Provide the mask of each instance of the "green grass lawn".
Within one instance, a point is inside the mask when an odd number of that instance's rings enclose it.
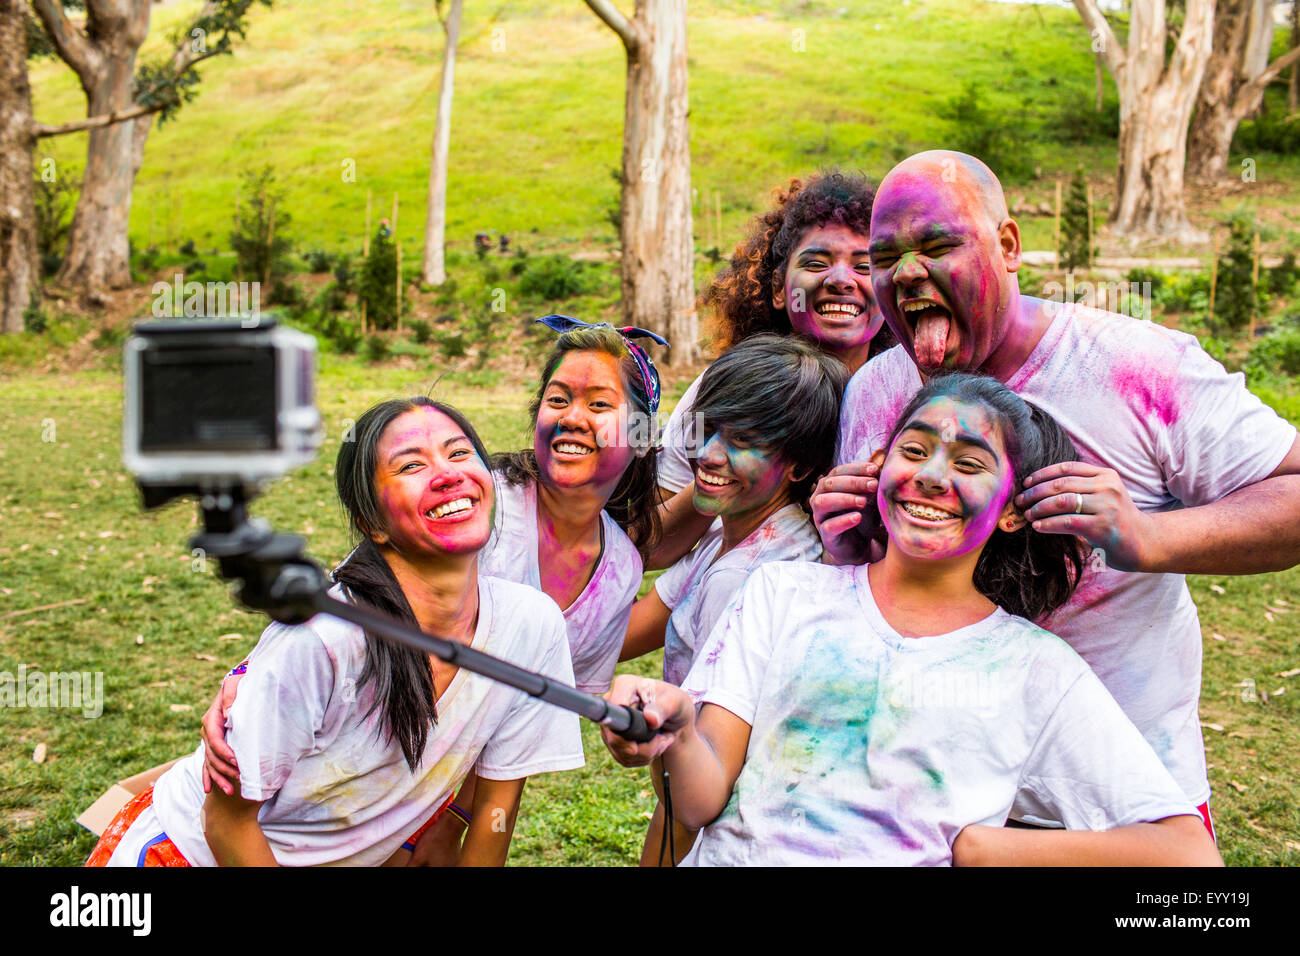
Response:
[[[84,861],[95,841],[73,818],[114,781],[188,752],[197,744],[198,723],[225,670],[252,648],[264,625],[260,616],[237,609],[213,569],[195,563],[185,543],[196,527],[195,506],[179,502],[144,514],[120,461],[121,387],[112,357],[82,372],[46,374],[20,372],[0,381],[0,400],[9,413],[0,441],[0,669],[103,672],[103,713],[92,720],[71,709],[0,708],[0,864],[74,865]],[[1206,636],[1202,712],[1223,855],[1230,864],[1300,864],[1300,734],[1300,678],[1277,676],[1300,667],[1300,568],[1274,575],[1191,579]],[[583,729],[589,763],[582,771],[538,777],[528,785],[511,858],[515,864],[634,864],[653,797],[646,773],[616,767],[590,724]],[[279,528],[307,534],[312,555],[327,563],[342,557],[349,545],[331,484],[332,461],[348,421],[378,399],[426,391],[439,370],[369,365],[357,358],[325,355],[318,390],[328,435],[317,461],[278,483],[254,507]],[[464,408],[493,450],[518,446],[528,434],[524,382],[488,388],[463,384],[451,376],[434,393]],[[654,674],[662,666],[657,654],[631,665],[639,673]],[[83,602],[21,615],[12,612],[70,601]],[[39,744],[45,744],[44,763],[32,760]]]

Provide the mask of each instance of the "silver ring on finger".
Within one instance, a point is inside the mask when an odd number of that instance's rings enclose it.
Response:
[[[1075,492],[1076,502],[1076,506],[1074,510],[1074,514],[1083,514],[1084,498],[1083,494]]]

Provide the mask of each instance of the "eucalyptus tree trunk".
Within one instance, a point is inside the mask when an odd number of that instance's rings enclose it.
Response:
[[[695,308],[691,206],[686,35],[686,0],[636,0],[634,15],[628,20],[606,0],[586,0],[588,6],[619,35],[625,48],[627,64],[621,186],[621,219],[620,223],[622,310],[624,323],[658,331],[670,341],[669,364],[691,364],[700,357],[698,319]]]
[[[441,285],[446,281],[445,255],[446,204],[450,127],[453,98],[455,60],[461,22],[462,0],[452,0],[447,19],[443,23],[445,42],[434,136],[433,140],[423,266],[423,280],[430,285]]]
[[[40,288],[35,225],[33,150],[35,139],[27,64],[26,5],[22,0],[0,0],[0,333],[20,333],[24,327],[23,314]]]
[[[1290,65],[1300,59],[1300,46],[1270,64],[1268,60],[1274,31],[1272,12],[1274,0],[1217,0],[1213,48],[1198,94],[1188,144],[1187,175],[1194,181],[1211,184],[1228,177],[1228,159],[1233,137],[1240,122],[1259,111],[1268,84]]]
[[[1094,0],[1073,0],[1116,81],[1120,100],[1120,126],[1116,200],[1109,219],[1114,234],[1132,239],[1155,238],[1187,242],[1204,242],[1206,234],[1193,228],[1187,218],[1183,193],[1189,119],[1211,50],[1214,0],[1186,0],[1184,23],[1171,56],[1166,57],[1166,13],[1164,0],[1132,0],[1127,49],[1122,48]]]
[[[152,117],[145,116],[90,129],[82,188],[69,233],[67,253],[55,282],[63,287],[90,293],[130,284],[128,226],[134,178]],[[85,0],[86,28],[71,24],[58,0],[32,0],[32,7],[39,16],[59,56],[76,72],[87,99],[87,115],[93,117],[126,111],[135,104],[136,56],[148,33],[151,0]]]

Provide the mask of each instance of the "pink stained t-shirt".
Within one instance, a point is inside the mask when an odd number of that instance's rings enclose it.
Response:
[[[628,536],[608,514],[602,511],[604,547],[588,585],[563,613],[567,629],[576,687],[587,693],[603,693],[609,688],[627,630],[631,609],[641,582],[643,566],[640,554]],[[496,515],[494,532],[480,555],[479,573],[522,583],[541,592],[537,523],[537,494],[535,484],[512,485],[499,473],[494,473],[496,496]]]
[[[1297,431],[1246,389],[1241,373],[1229,374],[1191,336],[1152,323],[1080,306],[1064,305],[1022,367],[1006,383],[1010,389],[1050,413],[1072,438],[1081,460],[1116,470],[1138,509],[1150,513],[1207,504],[1265,478],[1282,462],[1295,440]],[[1103,554],[1095,552],[1071,601],[1041,624],[1066,640],[1093,669],[1195,804],[1208,800],[1209,790],[1198,713],[1201,672],[1201,632],[1198,616],[1183,575],[1122,572],[1106,566]],[[847,385],[836,462],[863,461],[884,444],[897,416],[922,384],[914,363],[900,346],[863,367]],[[1031,820],[1039,817],[1035,807],[1018,805],[1018,816]]]

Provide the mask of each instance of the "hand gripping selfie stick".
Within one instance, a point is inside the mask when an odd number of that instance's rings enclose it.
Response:
[[[333,598],[327,593],[330,581],[319,565],[304,556],[302,537],[274,533],[266,523],[247,518],[244,492],[235,490],[203,494],[201,501],[205,531],[191,538],[191,547],[218,559],[223,577],[242,581],[238,598],[248,607],[262,611],[281,624],[301,624],[319,612],[341,618],[395,643],[432,655],[443,661],[516,688],[536,698],[602,724],[629,741],[646,742],[656,736],[639,709],[614,704],[462,644],[424,633],[374,612]]]

